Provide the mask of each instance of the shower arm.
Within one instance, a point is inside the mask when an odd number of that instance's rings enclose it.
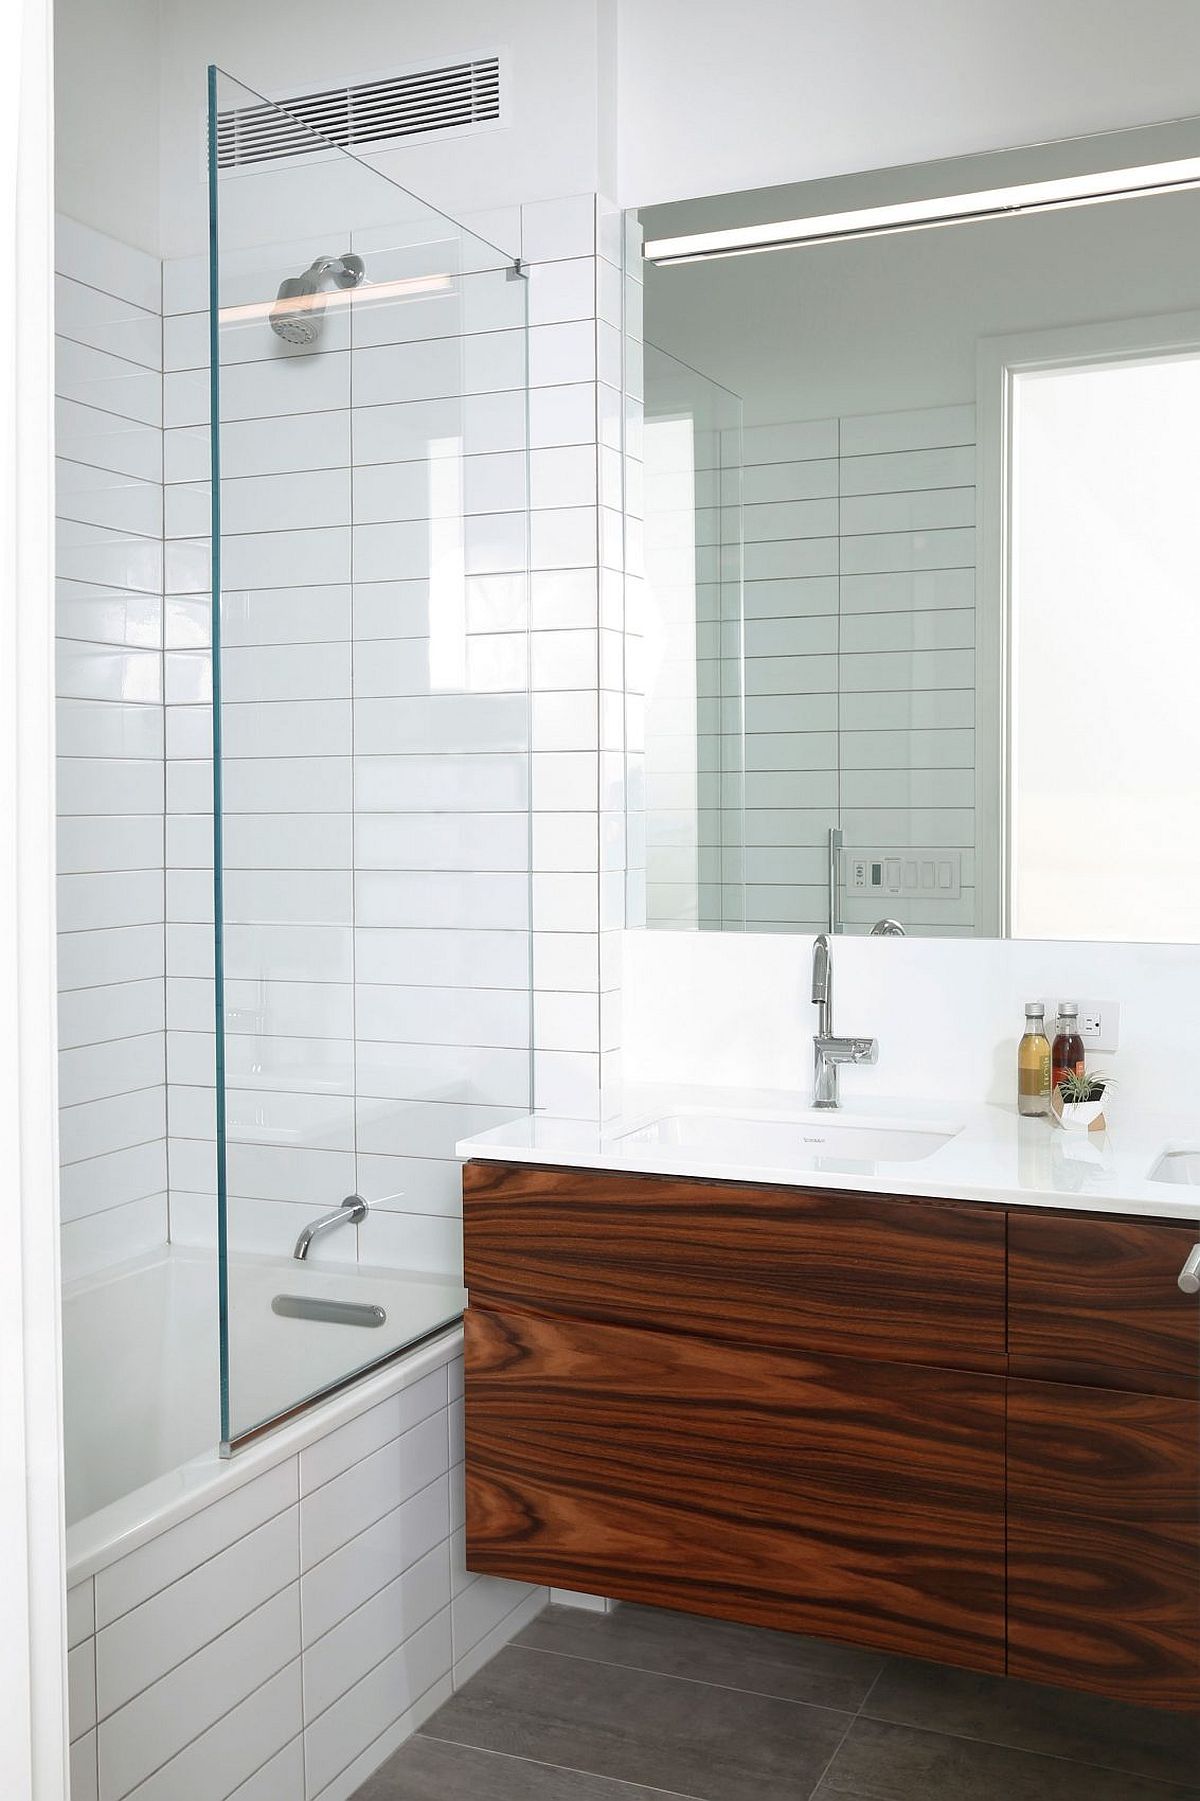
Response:
[[[361,258],[349,252],[338,256],[324,256],[314,259],[307,272],[318,279],[330,279],[340,288],[353,288],[362,284],[365,274],[365,266]]]

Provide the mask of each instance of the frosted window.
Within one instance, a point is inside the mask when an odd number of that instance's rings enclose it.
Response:
[[[1200,942],[1200,357],[1188,355],[1017,375],[1013,419],[1010,713],[1012,752],[1010,899],[1014,936]]]

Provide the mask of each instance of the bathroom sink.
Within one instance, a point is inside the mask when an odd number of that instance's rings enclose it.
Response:
[[[1150,1179],[1159,1182],[1200,1187],[1200,1147],[1172,1148],[1162,1153],[1150,1171]]]
[[[676,1112],[623,1132],[614,1143],[623,1152],[642,1156],[648,1151],[701,1153],[710,1161],[750,1167],[759,1166],[836,1170],[868,1164],[915,1161],[927,1158],[956,1136],[961,1127],[859,1117],[839,1117],[816,1111],[789,1117]]]

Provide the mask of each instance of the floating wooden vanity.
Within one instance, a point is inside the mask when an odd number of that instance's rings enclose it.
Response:
[[[1155,1219],[475,1160],[465,1168],[467,1561],[472,1570],[802,1632],[1177,1709],[1200,1709],[1200,1307],[1176,1285],[1197,1227]]]

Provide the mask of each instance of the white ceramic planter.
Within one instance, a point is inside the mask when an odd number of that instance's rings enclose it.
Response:
[[[1062,1127],[1067,1130],[1075,1131],[1088,1130],[1103,1112],[1104,1100],[1103,1096],[1099,1099],[1083,1103],[1062,1103],[1059,1116]]]

